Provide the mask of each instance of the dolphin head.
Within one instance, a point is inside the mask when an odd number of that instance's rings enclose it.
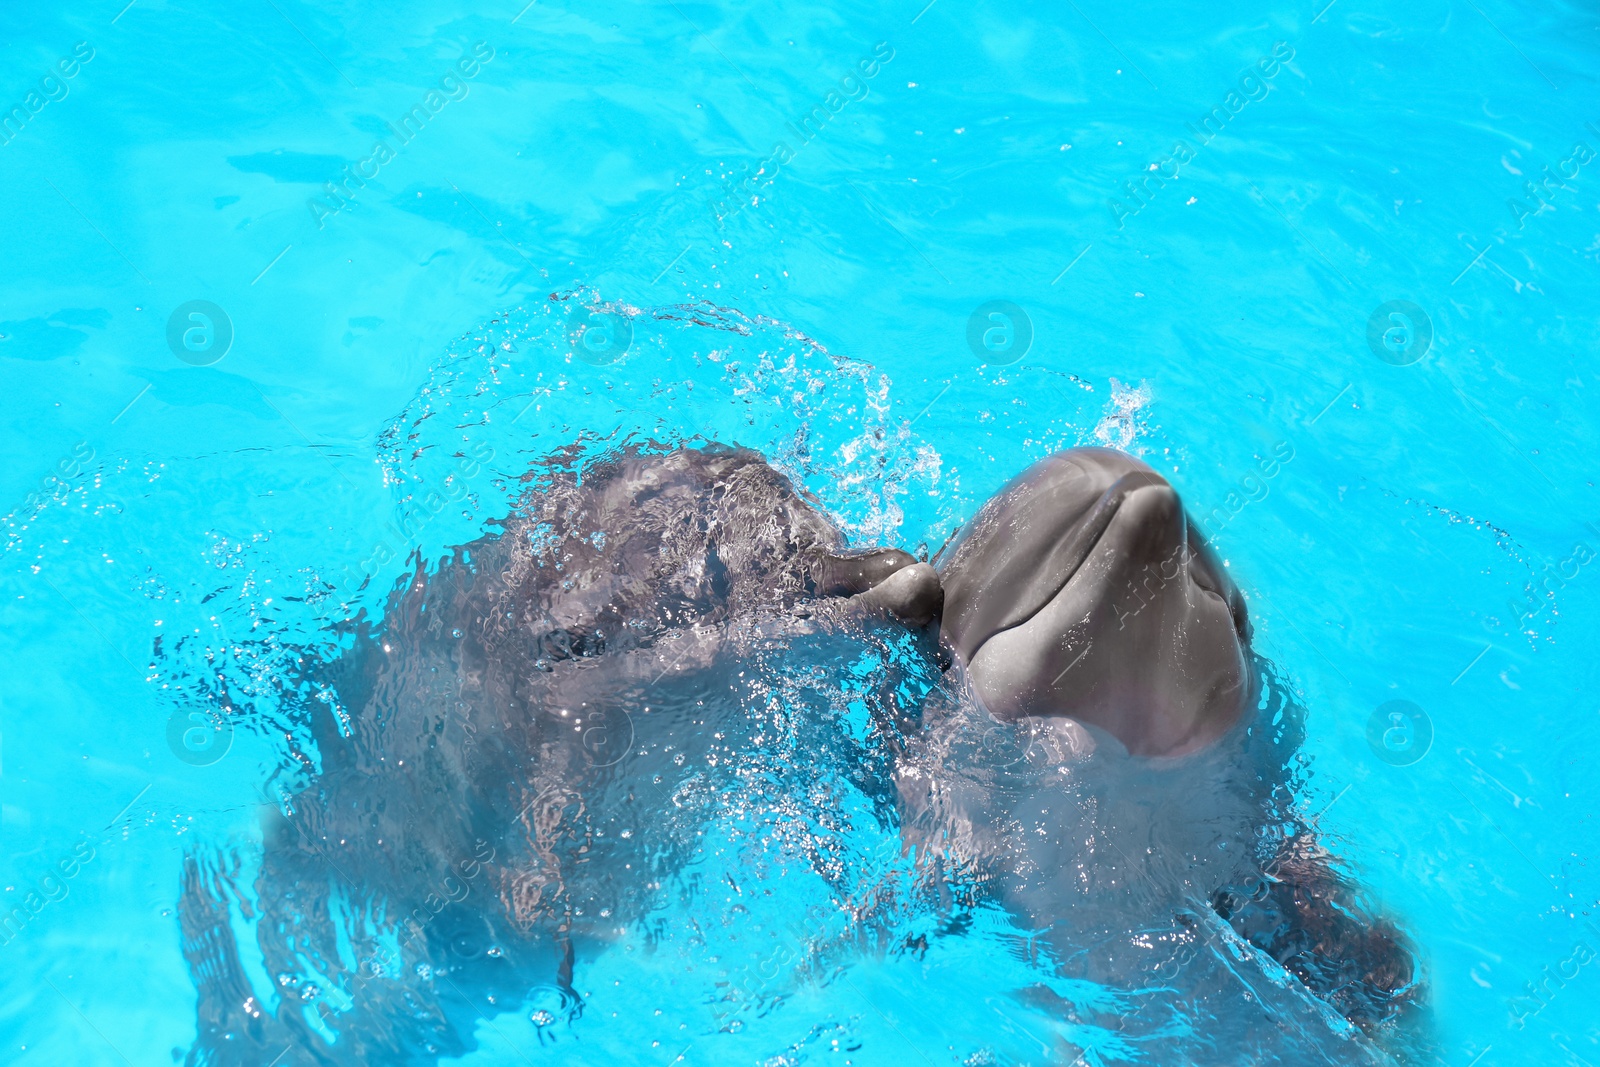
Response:
[[[1008,721],[1030,716],[1063,716],[1107,731],[1136,756],[1176,756],[1199,750],[1219,738],[1239,719],[1252,693],[1248,658],[1249,626],[1243,598],[1186,514],[1172,485],[1133,456],[1109,449],[1081,448],[1058,453],[1026,470],[987,503],[939,558],[944,597],[940,637],[964,666],[973,692],[990,714]]]

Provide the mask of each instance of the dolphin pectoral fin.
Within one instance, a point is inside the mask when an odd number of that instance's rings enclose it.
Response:
[[[825,555],[813,566],[813,581],[817,591],[824,596],[849,598],[851,604],[888,610],[913,627],[926,626],[939,615],[943,605],[943,589],[937,572],[929,564],[919,562],[903,549],[883,548],[850,555]]]
[[[1372,915],[1353,897],[1352,889],[1335,870],[1333,858],[1307,837],[1290,838],[1247,886],[1228,886],[1212,895],[1212,907],[1244,939],[1268,954],[1354,1024],[1368,1030],[1391,1019],[1419,997],[1417,962],[1405,936],[1386,918]]]
[[[814,569],[814,581],[818,592],[825,596],[846,596],[867,592],[880,584],[897,572],[916,563],[915,557],[900,549],[884,548],[846,555],[825,554]]]
[[[886,609],[910,625],[917,627],[927,626],[939,613],[943,604],[944,593],[936,571],[928,563],[915,562],[897,570],[867,591],[851,596],[851,602]]]

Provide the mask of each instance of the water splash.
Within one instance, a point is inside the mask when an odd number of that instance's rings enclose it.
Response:
[[[1110,381],[1111,396],[1103,415],[1091,434],[1092,441],[1104,447],[1114,448],[1136,454],[1142,454],[1142,450],[1134,445],[1145,429],[1140,413],[1153,397],[1147,382],[1141,382],[1137,387],[1129,387],[1113,377]]]

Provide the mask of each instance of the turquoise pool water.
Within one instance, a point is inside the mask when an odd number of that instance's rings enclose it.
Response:
[[[434,561],[508,512],[531,465],[568,446],[701,437],[760,448],[815,493],[855,541],[933,548],[1027,462],[1074,443],[1123,446],[1169,474],[1246,591],[1258,641],[1307,712],[1292,801],[1418,950],[1424,1002],[1404,1040],[1367,1042],[1219,943],[1205,949],[1204,997],[1158,970],[1143,985],[1073,986],[1012,918],[990,909],[910,952],[928,920],[909,899],[887,903],[872,937],[842,925],[840,899],[894,880],[899,846],[846,789],[806,810],[842,865],[838,882],[760,870],[739,843],[794,797],[762,794],[734,818],[708,809],[695,875],[577,963],[581,1017],[553,985],[478,1005],[459,1047],[412,1048],[413,1062],[738,1064],[1419,1062],[1468,1065],[1600,1063],[1600,871],[1596,867],[1600,502],[1594,483],[1600,318],[1600,30],[1584,4],[1318,2],[1212,11],[1201,5],[1069,3],[1058,9],[948,0],[844,9],[696,4],[212,5],[113,0],[61,10],[13,5],[3,21],[0,358],[6,389],[4,657],[0,662],[1,1059],[40,1064],[182,1063],[197,1046],[197,980],[179,923],[186,861],[238,865],[232,931],[248,945],[263,822],[314,741],[293,712],[321,692],[300,668],[352,613],[377,623],[413,552]],[[249,1011],[311,1013],[337,1039],[345,991],[283,985],[243,953]],[[283,1062],[356,1062],[348,1039],[283,1051]],[[849,695],[852,673],[836,653],[814,685]],[[236,1062],[270,1063],[279,1050],[240,1037]],[[749,930],[789,949],[750,953],[728,939]]]

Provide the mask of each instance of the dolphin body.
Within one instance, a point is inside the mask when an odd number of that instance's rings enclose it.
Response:
[[[1388,925],[1357,919],[1327,857],[1304,832],[1277,840],[1265,865],[1248,855],[1283,778],[1248,740],[1261,685],[1242,597],[1185,515],[1172,486],[1138,459],[1104,449],[1073,449],[1036,464],[990,501],[931,565],[894,548],[851,551],[817,505],[756,453],[714,445],[654,452],[633,448],[594,464],[558,455],[520,511],[428,572],[421,566],[392,596],[381,627],[352,625],[343,656],[307,669],[321,694],[303,713],[317,749],[265,817],[259,870],[228,854],[194,856],[186,867],[180,916],[186,954],[200,994],[192,1064],[303,1063],[378,1063],[465,1052],[486,1003],[530,1003],[539,1030],[582,1012],[573,977],[585,944],[614,940],[701,847],[702,826],[751,781],[832,773],[855,783],[925,863],[983,882],[1000,902],[1045,929],[1073,907],[1114,898],[1086,884],[1183,886],[1190,913],[1270,955],[1350,1020],[1376,1026],[1411,986],[1411,960]],[[873,643],[892,667],[862,694],[871,727],[847,737],[819,706],[815,721],[767,718],[744,667],[809,641],[812,655],[841,663]],[[1085,842],[1103,838],[1143,859],[1086,873]],[[751,765],[785,729],[802,757],[776,769]],[[1163,835],[1197,804],[1206,811],[1204,840]],[[235,914],[255,921],[256,945],[239,946]],[[274,979],[270,994],[248,980],[250,957]],[[1138,978],[1099,970],[1084,976],[1117,983]],[[1108,937],[1127,912],[1104,910]],[[787,693],[790,704],[817,699],[802,687]],[[816,872],[834,866],[810,844]]]

